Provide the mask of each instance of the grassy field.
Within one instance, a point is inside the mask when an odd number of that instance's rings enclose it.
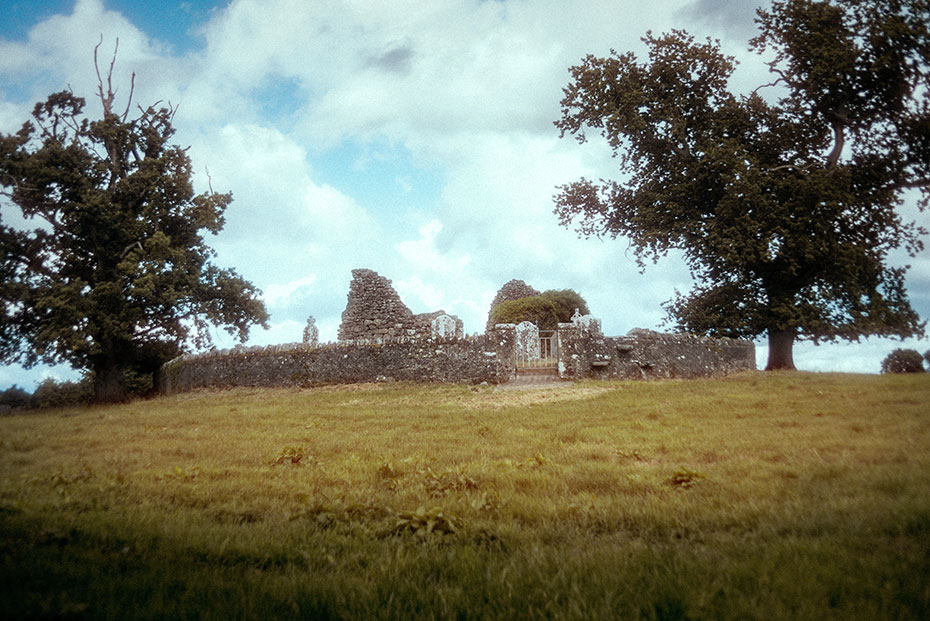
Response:
[[[750,373],[722,380],[588,383],[525,391],[459,386],[367,385],[302,390],[240,390],[194,393],[118,406],[19,414],[0,418],[0,617],[179,618],[364,618],[927,619],[930,611],[930,375],[886,376]]]

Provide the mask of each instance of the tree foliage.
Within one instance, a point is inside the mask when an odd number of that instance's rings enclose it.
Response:
[[[29,407],[32,400],[32,395],[14,384],[14,385],[4,391],[0,391],[0,411],[5,408],[15,410]]]
[[[540,294],[538,290],[527,284],[522,280],[516,279],[512,279],[502,286],[493,299],[489,310],[486,330],[490,330],[494,328],[493,317],[493,312],[496,307],[503,302],[515,300],[525,297],[536,296]]]
[[[84,405],[93,400],[94,394],[92,382],[88,377],[77,382],[69,381],[60,382],[52,378],[45,378],[37,387],[31,398],[29,406],[35,409],[46,409],[79,406]]]
[[[911,349],[903,349],[899,348],[892,351],[881,363],[881,373],[907,373],[924,372],[923,362],[923,358],[918,351]]]
[[[0,319],[0,358],[25,364],[66,362],[92,373],[97,400],[119,400],[125,397],[127,374],[153,376],[163,362],[190,347],[207,347],[211,341],[208,325],[222,326],[244,341],[252,324],[266,322],[267,314],[256,289],[233,270],[216,267],[210,260],[215,254],[203,238],[202,232],[218,233],[224,225],[224,211],[231,201],[231,194],[193,193],[191,162],[185,149],[172,144],[174,107],[157,104],[131,114],[132,93],[124,111],[115,111],[111,64],[105,81],[100,78],[98,95],[103,108],[102,118],[93,120],[84,115],[85,100],[69,91],[56,93],[34,107],[33,118],[16,133],[0,136],[0,197],[20,209],[27,226],[10,227],[0,222],[0,296],[5,314]]]
[[[605,138],[618,160],[621,181],[583,179],[560,187],[555,210],[563,226],[575,223],[582,236],[628,237],[642,267],[676,249],[681,251],[698,285],[689,294],[678,294],[665,308],[680,329],[713,335],[751,338],[768,333],[770,344],[769,368],[793,368],[791,349],[796,338],[857,340],[862,335],[919,336],[925,327],[910,304],[903,284],[906,268],[887,266],[888,253],[899,248],[913,256],[923,248],[921,226],[903,221],[896,210],[908,190],[918,192],[922,211],[930,198],[930,4],[925,0],[777,0],[758,12],[759,33],[750,48],[769,57],[773,81],[744,96],[727,90],[735,65],[715,41],[698,42],[682,30],[644,38],[650,57],[642,63],[631,53],[587,57],[572,69],[557,128],[584,143],[592,130]],[[761,96],[774,91],[777,102]]]
[[[580,294],[570,289],[563,290],[549,290],[534,296],[528,296],[514,300],[507,300],[494,307],[491,314],[491,324],[506,323],[518,324],[524,321],[529,321],[535,324],[538,328],[546,330],[556,329],[558,323],[569,322],[576,309],[583,314],[589,314],[587,304]]]

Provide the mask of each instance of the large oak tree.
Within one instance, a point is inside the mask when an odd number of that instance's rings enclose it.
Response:
[[[206,243],[201,232],[219,233],[232,195],[209,192],[197,195],[193,190],[191,161],[184,148],[172,144],[174,107],[157,105],[132,111],[132,92],[124,109],[116,111],[111,64],[105,78],[98,73],[102,118],[91,120],[84,114],[85,100],[68,91],[57,93],[35,106],[32,119],[15,134],[0,135],[0,198],[4,209],[19,207],[27,226],[0,226],[0,329],[2,361],[27,364],[64,362],[93,374],[96,400],[111,401],[125,399],[129,375],[156,376],[162,362],[192,346],[204,347],[210,344],[209,325],[223,326],[244,341],[252,324],[265,324],[268,316],[256,288],[233,271],[212,265],[213,251]]]
[[[905,267],[888,266],[888,252],[901,249],[914,256],[922,249],[923,228],[901,219],[897,209],[909,192],[925,210],[930,191],[930,3],[926,0],[776,0],[768,10],[758,10],[759,34],[749,45],[769,62],[773,81],[741,96],[727,90],[735,65],[715,41],[698,42],[682,31],[643,38],[650,52],[646,63],[631,53],[586,58],[572,69],[557,128],[585,143],[589,129],[601,133],[619,162],[619,180],[581,180],[561,187],[554,201],[562,225],[576,224],[582,235],[630,239],[641,265],[680,249],[698,284],[686,295],[680,294],[665,307],[679,328],[698,333],[739,337],[769,336],[769,369],[794,368],[792,346],[796,339],[853,340],[869,335],[915,336],[923,334],[924,325],[910,304],[904,286]]]

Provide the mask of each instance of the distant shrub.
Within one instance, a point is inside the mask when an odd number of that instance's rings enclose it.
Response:
[[[93,394],[93,384],[86,378],[79,382],[66,381],[61,383],[52,378],[47,378],[37,387],[31,398],[31,406],[37,408],[48,408],[63,407],[86,404],[92,400]]]
[[[4,391],[0,392],[0,409],[22,409],[30,406],[32,396],[27,392],[15,385]]]
[[[905,373],[924,372],[923,363],[923,358],[920,353],[912,349],[901,349],[900,348],[892,351],[881,363],[881,373]]]

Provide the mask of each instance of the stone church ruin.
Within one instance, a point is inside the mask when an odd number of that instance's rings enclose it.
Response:
[[[557,330],[539,331],[534,324],[489,324],[483,334],[465,336],[462,320],[442,310],[414,315],[386,278],[369,269],[353,269],[346,305],[336,343],[319,343],[314,318],[309,317],[303,342],[263,347],[244,347],[182,356],[164,364],[161,375],[161,392],[172,393],[206,387],[257,386],[269,387],[308,386],[359,382],[414,381],[502,384],[524,373],[544,373],[555,379],[609,378],[624,379],[703,377],[755,369],[755,350],[752,341],[712,338],[635,329],[621,337],[604,337],[598,318],[576,312],[571,321],[558,324]],[[488,318],[497,304],[539,294],[522,280],[511,280],[501,288],[491,305]]]
[[[391,281],[368,269],[357,269],[352,271],[353,278],[350,285],[346,308],[342,315],[342,322],[338,331],[339,342],[351,341],[408,338],[430,338],[435,337],[460,339],[464,337],[463,323],[461,319],[447,314],[443,310],[415,315],[404,303],[391,285]]]

